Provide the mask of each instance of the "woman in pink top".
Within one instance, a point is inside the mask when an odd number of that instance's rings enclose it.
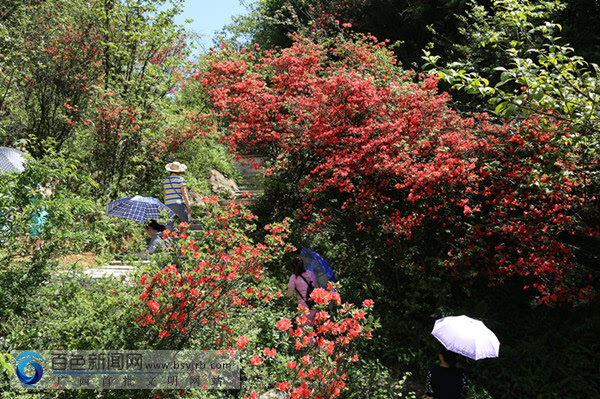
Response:
[[[294,269],[294,274],[291,275],[289,280],[287,292],[286,293],[288,297],[292,297],[295,293],[297,299],[298,305],[302,305],[303,307],[308,308],[306,301],[306,295],[308,286],[308,282],[312,282],[313,287],[317,288],[316,278],[313,272],[305,270],[303,261],[298,255],[292,259],[292,265]],[[309,310],[308,314],[306,314],[308,321],[306,324],[312,323],[315,317],[317,310],[313,308]]]

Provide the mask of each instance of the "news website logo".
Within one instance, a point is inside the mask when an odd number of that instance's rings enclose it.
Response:
[[[17,356],[15,360],[17,364],[16,370],[16,374],[18,378],[23,384],[30,385],[34,385],[42,378],[43,374],[43,369],[41,365],[35,360],[40,359],[43,363],[44,359],[40,355],[35,352],[31,351],[26,351]],[[25,370],[28,366],[32,367],[34,370],[34,375],[28,376]]]

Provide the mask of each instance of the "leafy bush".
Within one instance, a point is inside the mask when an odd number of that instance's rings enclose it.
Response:
[[[2,246],[0,250],[0,291],[3,299],[0,305],[0,320],[4,321],[13,316],[24,316],[27,312],[28,300],[32,298],[39,287],[47,281],[58,265],[58,258],[68,254],[102,248],[98,245],[103,241],[102,223],[98,223],[100,211],[95,203],[72,192],[72,187],[94,183],[79,173],[77,164],[56,155],[52,155],[39,161],[30,160],[24,172],[0,175],[0,203],[2,210],[0,221],[2,228]]]

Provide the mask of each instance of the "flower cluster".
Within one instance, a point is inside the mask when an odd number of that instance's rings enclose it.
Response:
[[[288,356],[278,353],[275,349],[265,348],[261,356],[256,355],[250,359],[251,365],[261,366],[266,358],[274,358],[269,364],[276,361],[286,366],[283,375],[277,375],[283,380],[274,382],[276,389],[288,393],[290,398],[330,398],[339,397],[347,382],[346,370],[359,359],[354,347],[358,341],[372,339],[372,330],[377,326],[365,317],[372,309],[374,302],[370,300],[365,300],[362,307],[356,307],[352,304],[342,304],[340,295],[330,287],[326,290],[320,287],[314,290],[311,297],[317,304],[318,311],[312,324],[305,326],[306,317],[302,312],[307,310],[300,308],[301,314],[294,320],[282,319],[277,322],[276,329],[287,333],[287,339],[294,349],[291,355],[295,360],[290,361]]]

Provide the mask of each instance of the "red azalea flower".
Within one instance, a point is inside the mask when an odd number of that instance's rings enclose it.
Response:
[[[258,365],[262,362],[262,358],[260,356],[256,355],[255,355],[250,359],[250,363],[253,365]]]
[[[277,328],[282,331],[287,331],[292,325],[291,321],[288,319],[283,319],[277,322]]]

